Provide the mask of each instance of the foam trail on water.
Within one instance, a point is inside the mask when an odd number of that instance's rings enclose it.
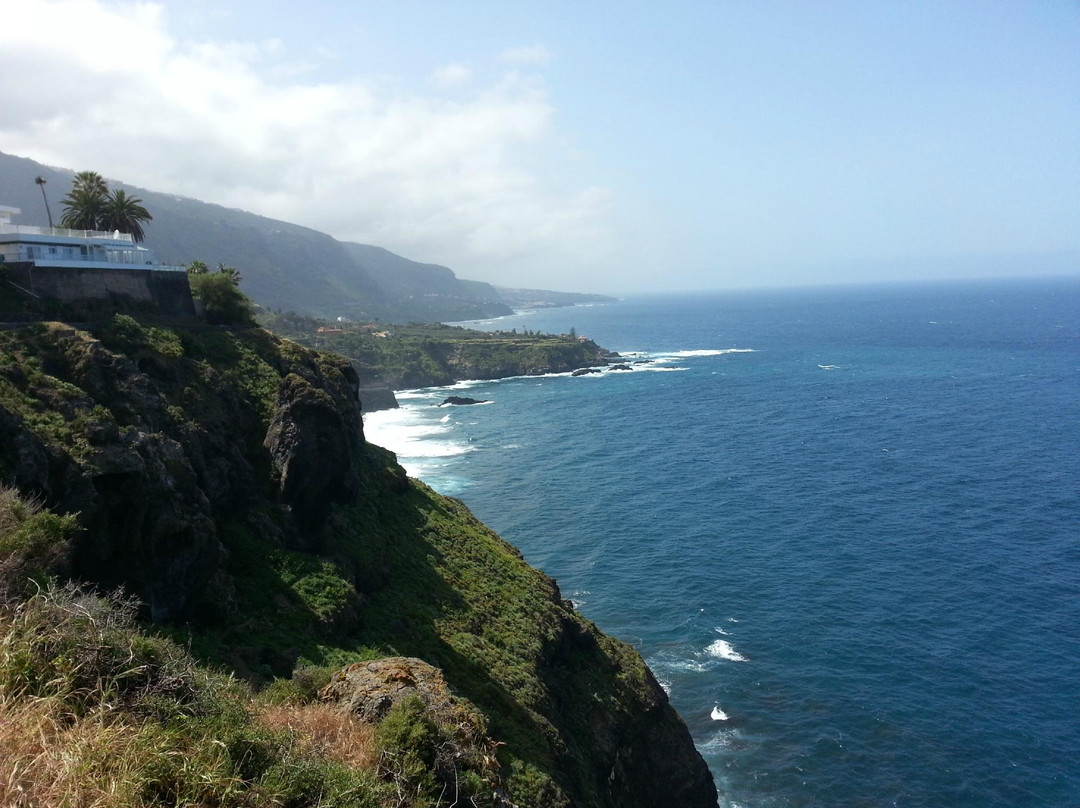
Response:
[[[647,354],[624,354],[624,356],[646,356],[654,362],[661,363],[666,363],[681,359],[690,359],[708,357],[714,357],[737,354],[755,353],[756,349],[746,348],[728,348],[726,349],[694,349],[671,351],[654,351]]]
[[[712,710],[710,716],[712,720],[719,721],[724,721],[728,720],[729,716],[717,705],[715,705]]]
[[[754,349],[744,348],[731,348],[727,349],[701,349],[677,351],[670,355],[677,357],[692,357],[715,356],[731,354],[748,353],[755,352]]]
[[[725,659],[731,661],[742,662],[749,661],[746,657],[736,651],[727,641],[721,640],[716,640],[706,648],[706,653],[714,657]]]

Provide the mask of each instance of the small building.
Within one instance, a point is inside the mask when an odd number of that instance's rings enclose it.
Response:
[[[136,243],[130,234],[87,231],[12,224],[11,218],[20,213],[20,209],[0,205],[0,266],[6,282],[32,297],[53,299],[65,303],[96,301],[130,302],[156,308],[162,313],[177,316],[194,316],[195,312],[186,272],[183,267],[168,266],[157,263],[151,250]]]

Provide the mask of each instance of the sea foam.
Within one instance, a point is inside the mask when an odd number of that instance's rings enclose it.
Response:
[[[746,657],[736,651],[729,642],[722,640],[716,640],[705,649],[707,654],[714,657],[725,659],[731,661],[742,662],[749,661]]]
[[[696,357],[715,356],[731,354],[748,353],[755,352],[755,349],[741,348],[731,348],[727,349],[701,349],[677,351],[670,355],[682,358],[689,357]]]

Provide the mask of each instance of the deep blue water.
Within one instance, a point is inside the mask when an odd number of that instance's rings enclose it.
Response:
[[[660,361],[598,376],[526,378],[463,386],[490,406],[435,408],[445,389],[403,395],[404,411],[367,416],[369,438],[395,449],[412,473],[465,502],[559,584],[602,629],[635,644],[666,688],[716,777],[724,806],[1080,806],[1080,279],[897,286],[632,298],[615,304],[520,314],[483,327],[576,331],[614,350]]]

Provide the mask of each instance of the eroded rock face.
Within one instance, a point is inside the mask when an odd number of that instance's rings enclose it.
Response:
[[[87,531],[75,547],[75,567],[85,576],[108,585],[122,586],[139,594],[154,620],[172,619],[188,612],[192,597],[205,590],[224,562],[225,553],[218,539],[209,501],[201,489],[180,443],[160,433],[147,433],[132,427],[118,431],[115,439],[101,446],[82,464],[83,475],[68,474],[72,485],[70,503],[82,499],[81,513]]]
[[[280,384],[277,403],[263,444],[270,453],[271,461],[278,477],[278,492],[280,501],[290,506],[299,523],[309,531],[320,527],[331,504],[347,501],[355,492],[355,467],[361,451],[360,411],[354,385],[352,394],[334,396],[323,386],[317,386],[296,373],[288,373]]]
[[[264,427],[257,407],[241,385],[225,382],[210,365],[140,349],[127,354],[112,350],[82,331],[52,328],[40,358],[42,376],[36,376],[13,363],[0,370],[3,380],[35,407],[61,415],[66,426],[31,427],[12,408],[0,406],[0,476],[62,513],[76,513],[83,529],[72,546],[72,575],[107,589],[121,587],[144,603],[153,620],[215,620],[230,610],[234,591],[225,567],[228,555],[216,530],[222,519],[248,523],[259,514],[273,529],[257,531],[270,543],[304,546],[315,543],[328,506],[353,496],[363,440],[355,372],[349,362],[278,350],[275,359],[282,380],[269,428]],[[250,349],[277,348],[272,337],[253,335]],[[278,487],[276,500],[268,498],[266,480],[273,475]],[[276,505],[278,510],[274,520],[264,518]]]
[[[693,743],[687,728],[669,702],[668,696],[645,665],[635,667],[642,678],[631,686],[627,677],[617,700],[618,706],[599,704],[581,684],[595,667],[629,650],[607,637],[577,615],[568,612],[545,645],[542,668],[553,701],[552,712],[562,735],[574,746],[588,749],[592,764],[588,773],[599,804],[624,808],[665,808],[671,806],[714,808],[719,798],[711,773]]]
[[[386,716],[393,705],[413,695],[419,696],[434,712],[444,711],[453,707],[454,700],[440,670],[419,659],[404,657],[392,657],[379,660],[351,664],[337,673],[331,682],[320,691],[320,700],[337,704],[345,711],[359,716],[369,722],[376,723]]]
[[[610,727],[607,733],[597,727],[598,733],[613,749],[612,766],[607,778],[609,790],[615,805],[668,806],[717,806],[718,796],[714,781],[704,761],[694,748],[686,726],[669,705],[667,696],[656,683],[653,703],[643,711],[635,714],[619,727]]]
[[[60,331],[65,351],[44,355],[42,369],[72,385],[63,391],[26,376],[8,380],[66,419],[76,445],[65,446],[63,432],[55,432],[45,441],[10,411],[0,408],[0,464],[6,477],[27,493],[64,512],[76,513],[83,529],[72,546],[72,572],[78,577],[94,581],[106,589],[121,586],[144,602],[152,618],[160,620],[185,616],[203,593],[216,588],[215,604],[221,606],[230,597],[228,584],[210,585],[220,574],[225,554],[216,534],[210,501],[203,491],[187,447],[167,432],[180,436],[185,430],[171,414],[155,382],[128,358],[106,351],[98,342],[76,336],[74,329]],[[94,407],[104,407],[126,424],[120,427],[113,418],[96,416]]]
[[[479,778],[483,784],[479,790],[462,794],[460,804],[476,804],[471,797],[483,795],[485,804],[497,808],[516,808],[505,789],[497,752],[499,745],[487,733],[487,722],[484,716],[452,695],[440,670],[417,658],[391,657],[374,661],[352,664],[339,671],[331,682],[320,691],[320,700],[338,705],[340,711],[358,716],[367,723],[377,724],[387,717],[393,707],[407,700],[402,710],[426,721],[436,735],[426,740],[426,748],[411,749],[411,754],[422,754],[435,778],[444,785],[446,793],[456,793],[460,783]],[[402,772],[394,764],[395,750],[384,750],[379,774],[393,779]]]

